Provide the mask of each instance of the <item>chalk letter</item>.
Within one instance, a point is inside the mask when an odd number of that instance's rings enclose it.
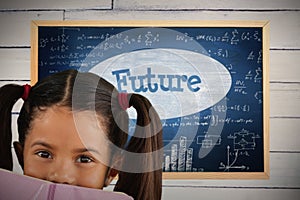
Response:
[[[130,70],[128,69],[124,69],[122,70],[112,71],[112,75],[115,75],[117,80],[117,84],[119,92],[127,92],[127,90],[123,90],[122,87],[122,83],[125,86],[127,86],[127,82],[126,75],[129,76],[130,76]],[[120,74],[121,74],[123,73],[127,74],[123,76],[122,77],[121,79]]]
[[[164,75],[158,75],[158,77],[160,80],[160,86],[163,91],[169,91],[169,87],[165,87],[164,84],[164,80],[166,76]]]
[[[193,85],[201,83],[201,80],[199,76],[193,75],[189,77],[187,85],[188,87],[192,92],[196,92],[200,90],[200,87],[196,87],[194,88],[192,87]]]
[[[145,92],[147,91],[147,87],[144,87],[144,79],[147,77],[145,76],[138,76],[137,77],[140,81],[140,86],[138,89],[136,86],[136,81],[135,83],[136,77],[136,76],[130,76],[129,79],[131,82],[131,86],[133,91],[137,93],[141,92]]]
[[[152,84],[151,78],[155,78],[155,75],[153,74],[151,74],[151,68],[147,68],[147,76],[146,74],[148,86],[150,92],[156,92],[158,90],[158,86],[157,83],[154,83],[152,88],[151,82]]]

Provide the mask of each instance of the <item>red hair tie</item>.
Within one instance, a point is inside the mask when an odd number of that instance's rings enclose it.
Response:
[[[119,93],[118,96],[118,101],[120,106],[123,110],[127,110],[127,108],[131,107],[129,106],[128,95],[127,93]]]
[[[22,97],[22,98],[24,101],[28,99],[26,98],[28,98],[31,87],[29,84],[25,84],[24,86],[23,84],[24,90]]]

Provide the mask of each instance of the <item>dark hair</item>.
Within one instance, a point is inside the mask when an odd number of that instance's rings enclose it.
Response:
[[[91,73],[82,73],[75,70],[68,70],[51,75],[39,82],[32,87],[28,97],[24,102],[18,118],[18,126],[19,142],[24,145],[27,133],[31,128],[31,121],[41,112],[52,106],[63,106],[68,107],[73,110],[95,110],[99,116],[105,120],[104,124],[109,132],[107,136],[113,144],[130,152],[139,153],[143,153],[154,152],[162,149],[162,131],[160,119],[148,99],[138,94],[128,94],[129,106],[134,107],[137,113],[136,125],[143,127],[149,126],[151,127],[143,130],[143,134],[151,137],[137,137],[141,130],[137,127],[127,146],[126,146],[129,118],[127,112],[122,109],[118,101],[118,92],[113,85],[96,75]],[[120,171],[118,180],[114,190],[123,192],[131,196],[137,200],[161,200],[162,172],[161,168],[156,168],[151,171],[136,173],[132,172]],[[9,84],[0,88],[0,129],[1,133],[0,144],[0,168],[11,170],[13,166],[11,150],[12,135],[11,124],[11,114],[12,108],[16,101],[22,97],[25,87],[13,84]],[[158,155],[151,158],[151,162],[155,165],[161,165],[162,156]],[[129,162],[125,157],[124,162]]]

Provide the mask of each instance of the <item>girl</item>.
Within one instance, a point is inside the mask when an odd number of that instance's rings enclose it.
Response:
[[[126,193],[137,200],[161,200],[162,174],[162,129],[160,119],[149,101],[141,95],[120,93],[109,83],[95,74],[89,73],[81,73],[74,70],[69,70],[52,75],[37,83],[32,88],[28,85],[22,86],[12,84],[3,86],[0,90],[0,168],[12,170],[11,142],[12,138],[11,121],[11,111],[14,104],[19,98],[23,98],[24,102],[18,118],[18,127],[19,141],[13,143],[19,162],[23,169],[25,175],[54,182],[101,189],[109,184],[114,177],[118,177],[114,190]],[[133,136],[127,142],[129,118],[126,109],[130,106],[134,107],[137,113],[136,126]]]

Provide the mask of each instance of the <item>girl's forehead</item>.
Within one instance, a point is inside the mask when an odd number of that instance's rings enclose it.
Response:
[[[35,118],[33,119],[32,124],[38,124],[45,121],[49,123],[58,124],[60,123],[62,119],[63,119],[65,123],[64,124],[67,122],[75,123],[76,126],[82,125],[84,126],[88,125],[97,128],[105,129],[104,123],[103,125],[102,122],[104,118],[98,113],[91,111],[87,110],[77,111],[72,111],[71,108],[64,106],[51,106],[53,107],[46,108],[42,108],[38,110]]]
[[[103,126],[101,118],[93,112],[89,111],[80,111],[72,112],[69,108],[65,107],[59,107],[55,106],[42,111],[38,117],[33,120],[30,131],[31,135],[38,137],[46,137],[51,138],[54,140],[65,137],[70,139],[71,138],[79,138],[83,142],[87,142],[89,143],[97,141],[106,140],[107,128]]]

